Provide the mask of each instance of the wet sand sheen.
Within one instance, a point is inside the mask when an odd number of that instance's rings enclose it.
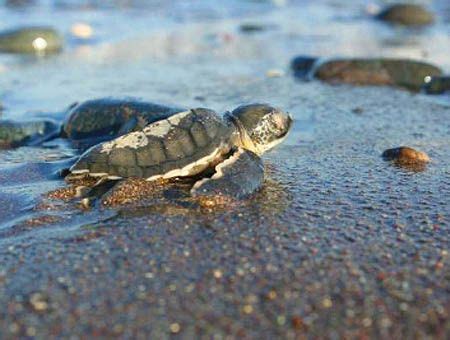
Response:
[[[264,189],[251,200],[215,209],[185,203],[178,191],[112,209],[101,206],[84,212],[73,204],[48,200],[40,195],[66,184],[52,175],[57,167],[39,162],[55,153],[62,159],[74,151],[57,142],[44,149],[1,152],[1,159],[18,165],[0,165],[0,257],[0,304],[0,337],[27,336],[41,337],[78,335],[112,337],[206,337],[231,335],[237,338],[274,337],[366,337],[370,338],[447,337],[450,311],[449,278],[450,145],[450,107],[427,97],[389,88],[331,86],[317,82],[301,83],[289,75],[266,79],[265,72],[272,67],[287,68],[290,59],[301,52],[324,52],[336,44],[336,53],[342,53],[339,40],[319,38],[316,51],[308,51],[308,31],[281,28],[247,38],[233,31],[231,43],[224,37],[230,27],[238,27],[238,18],[223,23],[175,28],[171,40],[158,33],[128,41],[88,47],[84,52],[69,50],[59,57],[41,60],[5,74],[1,81],[13,94],[5,94],[6,116],[35,108],[58,112],[75,101],[104,96],[135,95],[180,106],[203,106],[222,111],[246,102],[264,101],[283,107],[294,116],[293,132],[282,146],[264,157],[267,176]],[[418,173],[384,162],[381,155],[385,149],[405,144],[426,152],[432,161]],[[324,32],[342,27],[326,15],[333,13],[329,8],[322,17]],[[407,55],[417,53],[415,45],[397,46],[397,53]],[[209,28],[217,33],[213,38],[196,34]],[[369,44],[369,52],[380,47],[377,35]],[[436,44],[440,35],[427,37],[444,51],[446,44]],[[150,44],[156,35],[168,48]],[[375,23],[356,22],[370,32]],[[355,43],[356,53],[362,53],[365,46]],[[314,5],[304,13],[321,12]],[[340,31],[347,40],[352,31]],[[419,40],[420,45],[430,49],[428,42]],[[439,54],[429,57],[439,64]],[[269,18],[280,20],[276,11]],[[301,39],[291,40],[295,32]],[[66,72],[47,72],[49,68]],[[23,163],[25,157],[34,163]],[[38,87],[44,77],[48,81]]]

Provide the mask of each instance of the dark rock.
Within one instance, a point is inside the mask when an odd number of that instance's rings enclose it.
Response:
[[[57,31],[49,27],[26,27],[9,30],[0,33],[0,52],[15,53],[54,53],[60,51],[63,47],[63,38]]]
[[[388,85],[402,87],[414,91],[419,91],[426,77],[438,76],[443,73],[439,68],[430,64],[423,62],[405,59],[376,58],[372,59],[336,59],[322,63],[315,71],[313,76],[324,81],[332,83],[345,83],[357,85]]]
[[[146,102],[133,98],[101,98],[99,99],[90,100],[77,104],[71,105],[68,110],[66,119],[63,126],[63,137],[68,138],[75,147],[82,149],[86,149],[98,143],[118,137],[132,131],[140,130],[145,126],[151,123],[167,118],[175,113],[183,111],[183,108],[172,107]]]
[[[310,75],[312,70],[318,59],[317,57],[305,56],[298,56],[293,59],[291,63],[291,68],[294,72],[294,75],[299,78],[303,78],[306,79]]]
[[[275,26],[273,25],[261,23],[243,23],[239,26],[239,30],[244,33],[253,33],[266,31],[275,28]]]
[[[450,76],[436,76],[434,77],[430,77],[425,79],[424,84],[422,88],[425,93],[430,94],[442,94],[446,92],[450,92]]]
[[[413,4],[394,4],[381,11],[377,16],[378,19],[394,24],[409,26],[422,26],[432,24],[434,21],[434,15],[422,6]]]
[[[355,107],[357,108],[353,108],[352,111],[353,113],[358,114],[358,115],[363,113],[364,111],[364,109],[360,107]]]
[[[299,56],[294,58],[291,62],[291,68],[294,72],[294,76],[301,79],[307,80],[311,74],[314,66],[318,62],[319,58],[307,56]]]
[[[5,0],[5,6],[14,8],[18,8],[28,6],[34,5],[36,1],[32,0]]]

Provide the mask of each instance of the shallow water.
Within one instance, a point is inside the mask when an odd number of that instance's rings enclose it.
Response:
[[[45,1],[19,8],[1,7],[1,29],[20,24],[50,24],[64,32],[68,44],[60,55],[40,57],[0,56],[0,94],[4,118],[25,119],[44,116],[62,119],[64,109],[74,102],[106,96],[133,96],[156,102],[191,107],[203,106],[223,112],[243,103],[262,101],[277,105],[293,114],[295,125],[284,145],[264,156],[268,174],[264,189],[252,199],[226,208],[210,211],[157,198],[144,205],[87,211],[58,202],[42,206],[43,194],[65,184],[56,174],[76,152],[62,141],[49,142],[43,147],[0,151],[0,302],[7,307],[0,312],[0,335],[68,335],[72,333],[105,336],[153,336],[159,338],[177,334],[184,337],[232,334],[237,337],[276,336],[425,336],[445,337],[449,330],[450,299],[449,252],[450,172],[450,102],[448,96],[426,96],[389,88],[338,86],[298,81],[289,73],[289,62],[295,55],[336,56],[388,56],[417,58],[437,64],[450,73],[450,15],[445,1],[433,1],[433,7],[441,13],[436,24],[421,31],[393,28],[371,20],[367,14],[368,2],[342,1],[233,1],[224,3],[188,1],[85,2]],[[405,144],[427,152],[433,160],[422,172],[397,168],[380,159],[383,149]],[[70,27],[77,22],[89,23],[94,29],[94,37],[86,42],[71,37]],[[271,24],[267,31],[245,34],[239,31],[239,23]],[[281,71],[282,77],[267,77],[269,70]],[[44,303],[35,304],[37,292]],[[362,108],[361,114],[352,113],[355,108]]]

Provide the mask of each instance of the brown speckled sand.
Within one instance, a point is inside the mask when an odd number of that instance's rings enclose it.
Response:
[[[427,60],[443,67],[448,74],[449,36],[443,34],[444,21],[416,38],[396,43],[397,31],[379,30],[383,24],[355,16],[361,5],[354,1],[328,5],[315,1],[307,6],[274,9],[266,2],[248,2],[249,8],[272,9],[260,19],[280,27],[251,35],[237,33],[241,19],[213,19],[224,14],[214,1],[206,11],[194,12],[199,23],[186,22],[186,6],[159,10],[171,17],[182,18],[178,26],[142,32],[134,39],[114,42],[122,27],[129,34],[136,27],[151,29],[158,11],[141,11],[131,23],[98,15],[99,26],[115,28],[107,41],[85,46],[71,46],[62,55],[8,68],[1,76],[4,106],[22,112],[35,108],[60,110],[75,101],[104,96],[136,95],[151,100],[191,107],[204,106],[221,112],[246,102],[268,102],[288,110],[294,117],[293,131],[279,148],[264,156],[267,173],[264,189],[250,200],[208,209],[189,199],[182,183],[164,186],[143,199],[141,182],[128,183],[137,196],[130,202],[109,207],[95,201],[89,210],[80,210],[74,201],[45,198],[45,193],[66,187],[67,183],[53,175],[56,169],[42,159],[72,156],[73,150],[58,141],[48,148],[28,148],[0,152],[0,338],[57,339],[61,338],[214,339],[337,339],[448,339],[450,335],[450,122],[450,108],[445,97],[428,97],[390,88],[331,86],[315,81],[303,83],[288,75],[266,79],[267,69],[287,69],[290,59],[300,53],[323,55],[362,54],[394,53],[417,58],[427,51]],[[395,166],[379,157],[385,149],[404,144],[427,153],[432,160],[420,173]],[[86,15],[85,8],[80,12],[53,8],[63,29],[71,16]],[[353,108],[361,108],[361,114],[353,114]]]
[[[434,160],[424,172],[416,173],[391,166],[378,157],[388,144],[380,140],[377,126],[381,126],[378,98],[392,90],[377,89],[371,90],[354,89],[334,95],[341,108],[332,115],[340,124],[328,123],[325,115],[312,143],[297,143],[295,137],[265,158],[268,171],[265,189],[252,199],[220,209],[205,209],[185,198],[185,184],[160,186],[161,193],[111,208],[96,206],[84,213],[67,202],[62,222],[45,225],[36,224],[31,228],[15,228],[3,238],[0,253],[3,259],[0,283],[0,301],[8,307],[0,312],[2,335],[67,336],[74,333],[92,336],[151,337],[158,338],[176,335],[186,338],[230,335],[235,338],[264,336],[271,337],[380,337],[395,338],[411,336],[445,338],[449,330],[450,297],[448,220],[450,185],[447,175],[450,158],[446,136],[435,132],[431,143],[420,148],[432,150]],[[401,92],[396,92],[396,100],[416,120],[433,121],[433,116],[421,118],[423,110],[429,103]],[[355,104],[364,108],[364,126],[355,126],[350,109]],[[149,193],[142,181],[129,179],[121,187]],[[391,140],[404,139],[397,130],[385,128],[383,134]],[[440,112],[440,117],[450,115],[448,108],[435,105],[432,112]],[[345,103],[345,97],[355,98],[364,91],[365,99]],[[365,136],[364,143],[353,143],[363,132]],[[43,205],[48,213],[61,211],[50,206]],[[368,123],[374,126],[373,133],[364,129]],[[119,189],[114,197],[123,199]],[[383,105],[389,106],[390,99],[385,99]],[[321,93],[333,93],[328,88]]]

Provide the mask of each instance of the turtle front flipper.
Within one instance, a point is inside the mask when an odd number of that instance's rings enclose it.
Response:
[[[221,163],[215,167],[215,172],[213,176],[196,182],[191,191],[191,196],[198,197],[224,196],[237,199],[245,198],[252,194],[262,187],[264,179],[264,166],[260,157],[250,151],[239,148]]]
[[[60,125],[50,120],[34,121],[28,121],[20,122],[8,120],[0,120],[0,148],[10,148],[24,146],[35,146],[54,138],[58,137],[60,132]]]

